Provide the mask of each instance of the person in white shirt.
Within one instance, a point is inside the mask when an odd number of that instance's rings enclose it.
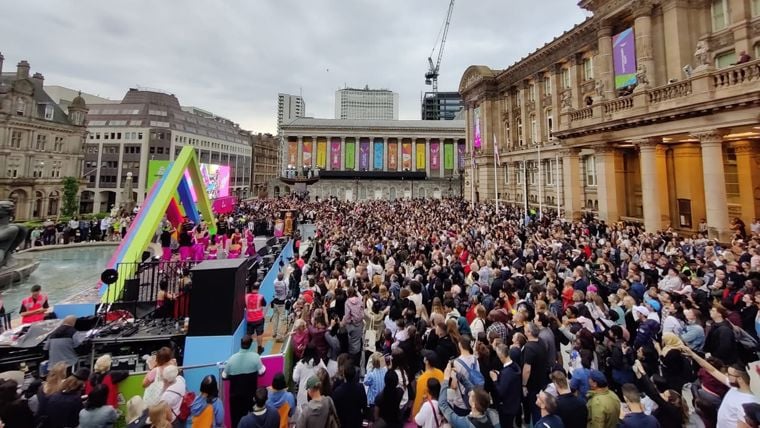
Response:
[[[184,397],[186,393],[186,383],[183,377],[178,374],[180,369],[175,365],[168,365],[163,369],[162,376],[164,383],[164,391],[161,396],[160,400],[166,403],[169,407],[171,411],[171,421],[174,422],[180,413],[180,408]]]
[[[423,428],[440,428],[445,422],[442,415],[439,410],[437,398],[440,392],[441,386],[439,381],[433,377],[427,380],[427,386],[428,392],[425,396],[425,400],[421,406],[419,411],[414,417],[414,422],[419,426]]]

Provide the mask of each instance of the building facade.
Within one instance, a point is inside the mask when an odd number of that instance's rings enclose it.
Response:
[[[278,132],[283,123],[288,122],[295,118],[304,117],[306,113],[306,106],[305,102],[301,96],[292,95],[280,93],[278,95],[278,121],[277,119]]]
[[[570,218],[588,211],[609,222],[621,220],[640,221],[650,233],[670,227],[684,231],[695,231],[703,218],[707,222],[709,237],[728,240],[732,219],[739,218],[747,225],[760,214],[760,61],[755,59],[760,53],[760,9],[758,1],[708,0],[582,0],[579,5],[594,15],[504,71],[471,65],[461,78],[460,91],[466,104],[468,154],[474,149],[475,168],[467,161],[466,181],[474,180],[475,194],[465,185],[466,198],[499,200],[546,209],[557,209]],[[491,135],[496,137],[501,165],[494,180],[494,148]]]
[[[425,92],[422,98],[421,107],[421,120],[455,120],[463,108],[463,102],[459,92]]]
[[[265,197],[269,195],[268,190],[279,177],[280,166],[279,162],[280,144],[280,138],[269,133],[265,134],[260,133],[251,136],[252,146],[251,190],[250,197]]]
[[[398,120],[399,114],[399,101],[398,94],[389,90],[383,89],[371,89],[367,86],[363,89],[348,88],[337,90],[335,96],[335,119],[362,120]]]
[[[80,97],[85,100],[86,104],[102,104],[113,103],[118,104],[121,100],[113,100],[95,95],[90,94],[70,88],[58,85],[44,85],[44,90],[53,101],[61,108],[66,110],[76,97]]]
[[[388,199],[419,197],[443,197],[460,195],[465,145],[465,125],[463,121],[430,121],[408,120],[384,121],[321,119],[303,118],[283,126],[283,154],[282,175],[308,176],[317,174],[320,178],[317,183],[309,187],[310,197],[336,197],[343,200]],[[284,184],[273,187],[273,195],[277,196],[294,190]]]
[[[30,77],[30,64],[26,61],[19,62],[15,72],[2,73],[4,58],[0,53],[0,200],[12,200],[15,204],[15,220],[33,220],[58,217],[62,206],[63,188],[62,181],[64,177],[79,177],[83,158],[82,148],[86,133],[87,107],[82,97],[75,97],[65,112],[43,91],[44,78],[39,72]]]
[[[129,172],[133,178],[133,191],[132,200],[141,205],[147,191],[150,161],[174,161],[184,145],[195,147],[200,163],[230,166],[229,195],[244,198],[249,196],[251,175],[251,157],[250,132],[243,130],[233,122],[196,107],[181,107],[177,97],[159,91],[133,88],[128,91],[119,104],[91,104],[88,128],[89,132],[85,147],[85,160],[82,175],[87,180],[87,190],[82,193],[80,209],[83,213],[107,211],[124,203],[128,197],[124,192],[126,182]]]

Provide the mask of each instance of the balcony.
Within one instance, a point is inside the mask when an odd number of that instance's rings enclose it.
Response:
[[[579,133],[587,133],[614,127],[636,126],[639,121],[649,119],[658,114],[666,114],[671,117],[688,115],[703,114],[711,109],[743,103],[742,98],[752,101],[758,98],[760,91],[760,59],[719,70],[710,70],[699,73],[688,79],[652,88],[637,89],[633,94],[599,102],[581,109],[562,112],[561,129],[554,134],[561,138],[573,137]]]

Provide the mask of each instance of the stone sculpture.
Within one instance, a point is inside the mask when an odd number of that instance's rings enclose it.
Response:
[[[27,231],[25,227],[17,224],[11,224],[10,220],[15,207],[14,203],[10,201],[0,201],[0,269],[7,265],[11,255],[19,245],[23,243],[27,235]]]

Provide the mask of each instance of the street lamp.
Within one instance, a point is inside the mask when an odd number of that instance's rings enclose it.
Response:
[[[465,170],[461,165],[458,169],[460,185],[460,198],[463,198],[464,180],[464,174]]]

